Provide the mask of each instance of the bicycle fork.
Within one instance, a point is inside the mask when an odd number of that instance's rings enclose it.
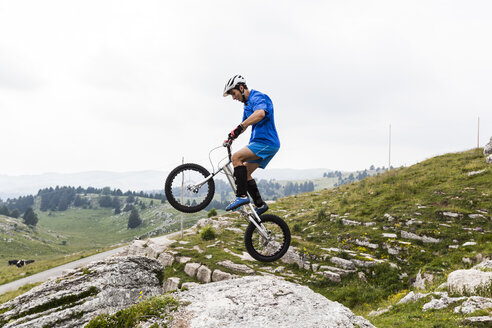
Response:
[[[242,206],[240,210],[241,214],[246,216],[251,223],[255,225],[259,232],[265,240],[269,240],[270,236],[265,227],[262,223],[260,218],[254,209],[252,203]],[[231,168],[230,162],[224,166],[223,165],[223,169],[228,180],[235,194],[237,190],[232,168]],[[248,206],[250,210],[250,213],[243,209],[246,206]]]

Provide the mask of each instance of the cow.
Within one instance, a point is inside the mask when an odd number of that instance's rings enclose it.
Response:
[[[9,260],[8,263],[10,265],[15,265],[20,268],[21,267],[28,264],[35,262],[35,260]]]

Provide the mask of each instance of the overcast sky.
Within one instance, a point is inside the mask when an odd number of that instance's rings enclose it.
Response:
[[[242,119],[242,104],[221,96],[224,84],[233,75],[242,74],[250,87],[268,94],[274,102],[276,122],[282,145],[270,168],[327,168],[341,170],[354,170],[388,165],[388,131],[392,125],[392,162],[393,166],[410,165],[435,155],[470,149],[477,145],[477,120],[480,116],[480,147],[484,146],[492,135],[492,1],[255,1],[12,1],[0,0],[0,174],[13,175],[53,172],[67,173],[94,170],[124,171],[153,169],[168,170],[181,162],[181,158],[208,165],[208,150],[218,145]],[[249,138],[249,130],[236,141],[236,147],[245,145]]]

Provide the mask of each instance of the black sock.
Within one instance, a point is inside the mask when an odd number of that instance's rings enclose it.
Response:
[[[236,181],[236,185],[237,189],[236,194],[237,197],[243,197],[247,196],[247,171],[246,166],[238,166],[234,168],[234,176]]]
[[[247,181],[247,190],[249,194],[252,198],[256,207],[261,207],[263,204],[264,203],[262,199],[256,183],[254,179]]]

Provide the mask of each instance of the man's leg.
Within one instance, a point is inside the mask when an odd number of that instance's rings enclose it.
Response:
[[[237,198],[228,206],[226,208],[227,211],[232,210],[241,206],[249,203],[249,198],[247,195],[247,185],[248,171],[246,166],[244,165],[247,161],[259,159],[249,148],[245,147],[233,154],[231,159],[234,167],[234,175],[236,182],[236,186],[237,190],[236,194]]]
[[[264,213],[268,210],[268,205],[263,201],[257,185],[255,180],[252,178],[251,174],[259,167],[259,163],[245,163],[246,165],[248,175],[247,178],[248,179],[247,184],[247,190],[253,201],[256,207],[256,212],[259,216]]]
[[[245,165],[247,169],[247,190],[253,201],[256,207],[259,207],[263,205],[263,201],[262,199],[256,183],[254,179],[251,175],[259,166],[259,164],[257,163],[244,163],[247,165]]]

